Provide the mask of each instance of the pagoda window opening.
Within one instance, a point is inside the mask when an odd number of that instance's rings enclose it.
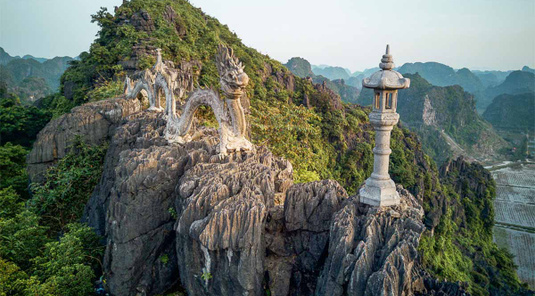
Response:
[[[375,109],[379,109],[380,107],[380,95],[379,93],[375,93],[375,99],[374,101]]]
[[[386,109],[392,109],[392,93],[387,93],[386,98],[385,110]]]

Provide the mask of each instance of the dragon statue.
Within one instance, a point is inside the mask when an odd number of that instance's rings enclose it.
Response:
[[[150,70],[145,70],[134,74],[134,82],[128,76],[125,81],[125,97],[130,98],[136,98],[141,93],[143,97],[147,97],[150,105],[149,110],[162,111],[160,91],[165,95],[165,112],[167,119],[167,125],[165,131],[165,138],[172,143],[185,143],[191,141],[192,137],[188,132],[190,131],[195,113],[199,107],[204,105],[211,107],[218,122],[220,139],[219,150],[220,155],[225,155],[230,152],[253,150],[253,145],[245,138],[247,125],[240,98],[246,94],[245,89],[249,81],[248,75],[244,72],[242,63],[235,57],[232,48],[219,45],[216,57],[216,64],[220,78],[221,89],[225,97],[223,101],[215,90],[197,88],[190,94],[182,108],[181,116],[177,116],[175,95],[182,96],[186,91],[177,86],[178,71],[174,69],[172,63],[162,61],[160,48],[157,52],[157,62]]]

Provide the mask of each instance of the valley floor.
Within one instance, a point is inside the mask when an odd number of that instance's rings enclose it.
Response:
[[[523,163],[505,163],[491,167],[489,167],[496,182],[495,216],[494,239],[498,246],[508,248],[515,257],[514,261],[518,266],[518,275],[521,280],[527,282],[531,288],[535,288],[535,163],[525,162]]]

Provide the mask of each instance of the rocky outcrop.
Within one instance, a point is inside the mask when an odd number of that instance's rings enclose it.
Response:
[[[267,254],[266,263],[266,271],[267,285],[272,295],[313,295],[315,290],[318,276],[326,256],[329,236],[329,229],[332,217],[343,205],[347,197],[347,193],[337,182],[330,180],[300,184],[296,184],[288,189],[283,207],[272,209],[267,226],[266,241]]]
[[[79,136],[83,138],[86,143],[93,145],[98,145],[108,140],[110,134],[116,125],[120,123],[125,117],[142,110],[142,103],[138,100],[127,100],[120,98],[107,100],[93,103],[89,103],[75,108],[69,113],[63,115],[57,119],[52,121],[39,133],[35,142],[34,147],[27,157],[28,173],[31,181],[38,182],[42,180],[43,174],[49,166],[55,164],[57,160],[65,156],[69,145],[74,138]]]
[[[428,95],[425,95],[423,110],[422,115],[422,121],[425,125],[429,125],[436,126],[437,122],[436,121],[436,113],[433,107],[432,106]]]
[[[131,23],[133,27],[134,27],[136,31],[144,31],[148,33],[149,33],[153,32],[156,28],[154,22],[149,14],[146,10],[142,9],[138,12],[134,13],[130,19],[124,21]]]
[[[103,174],[85,209],[84,220],[105,238],[106,246],[103,267],[109,291],[114,295],[153,295],[162,293],[179,282],[190,295],[264,295],[268,290],[271,295],[372,295],[380,294],[407,295],[426,288],[423,279],[415,272],[418,259],[417,246],[424,227],[422,221],[423,211],[417,200],[404,189],[398,188],[402,201],[401,206],[377,209],[358,203],[359,196],[350,197],[336,181],[328,180],[293,185],[293,170],[289,161],[273,155],[266,147],[255,147],[254,151],[240,152],[222,156],[217,152],[218,135],[215,129],[198,128],[191,142],[181,145],[169,144],[164,137],[166,121],[162,113],[141,110],[139,100],[127,101],[119,98],[85,105],[52,122],[43,131],[32,152],[34,159],[50,159],[53,151],[62,151],[70,137],[80,133],[92,142],[109,141]],[[62,158],[59,153],[51,159]]]
[[[408,295],[412,293],[414,280],[412,276],[412,271],[418,255],[417,248],[420,237],[425,228],[421,220],[424,214],[423,209],[408,191],[398,187],[402,203],[398,206],[377,208],[361,204],[354,199],[348,201],[348,203],[341,211],[337,212],[332,222],[330,231],[328,256],[318,282],[317,295]]]
[[[264,83],[269,78],[273,79],[284,87],[284,90],[290,91],[294,91],[295,87],[295,78],[290,71],[283,71],[282,69],[278,69],[274,67],[269,63],[264,63],[264,68],[261,72],[261,76]],[[277,91],[282,91],[282,89]]]
[[[182,38],[182,37],[186,36],[187,32],[186,25],[184,21],[181,16],[177,14],[173,8],[171,6],[167,5],[164,10],[163,15],[164,19],[169,23],[174,25],[175,30],[178,36]]]

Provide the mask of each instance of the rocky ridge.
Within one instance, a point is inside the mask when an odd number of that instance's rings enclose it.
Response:
[[[274,295],[370,295],[383,294],[404,295],[426,290],[424,277],[419,274],[417,246],[424,227],[422,220],[424,213],[420,204],[409,192],[398,187],[403,203],[397,207],[377,209],[358,203],[358,196],[349,196],[336,181],[328,180],[293,185],[291,163],[274,155],[265,147],[256,147],[255,151],[220,157],[216,151],[218,138],[216,129],[198,128],[193,141],[182,146],[168,144],[163,135],[166,120],[160,112],[142,111],[141,101],[118,98],[84,105],[53,121],[40,133],[30,159],[34,168],[45,166],[64,154],[68,142],[78,135],[92,142],[109,141],[103,175],[86,207],[84,220],[105,238],[106,250],[103,264],[109,291],[114,295],[153,295],[164,292],[179,281],[190,295],[262,295],[268,290]],[[30,170],[31,179],[36,179],[38,169]]]

